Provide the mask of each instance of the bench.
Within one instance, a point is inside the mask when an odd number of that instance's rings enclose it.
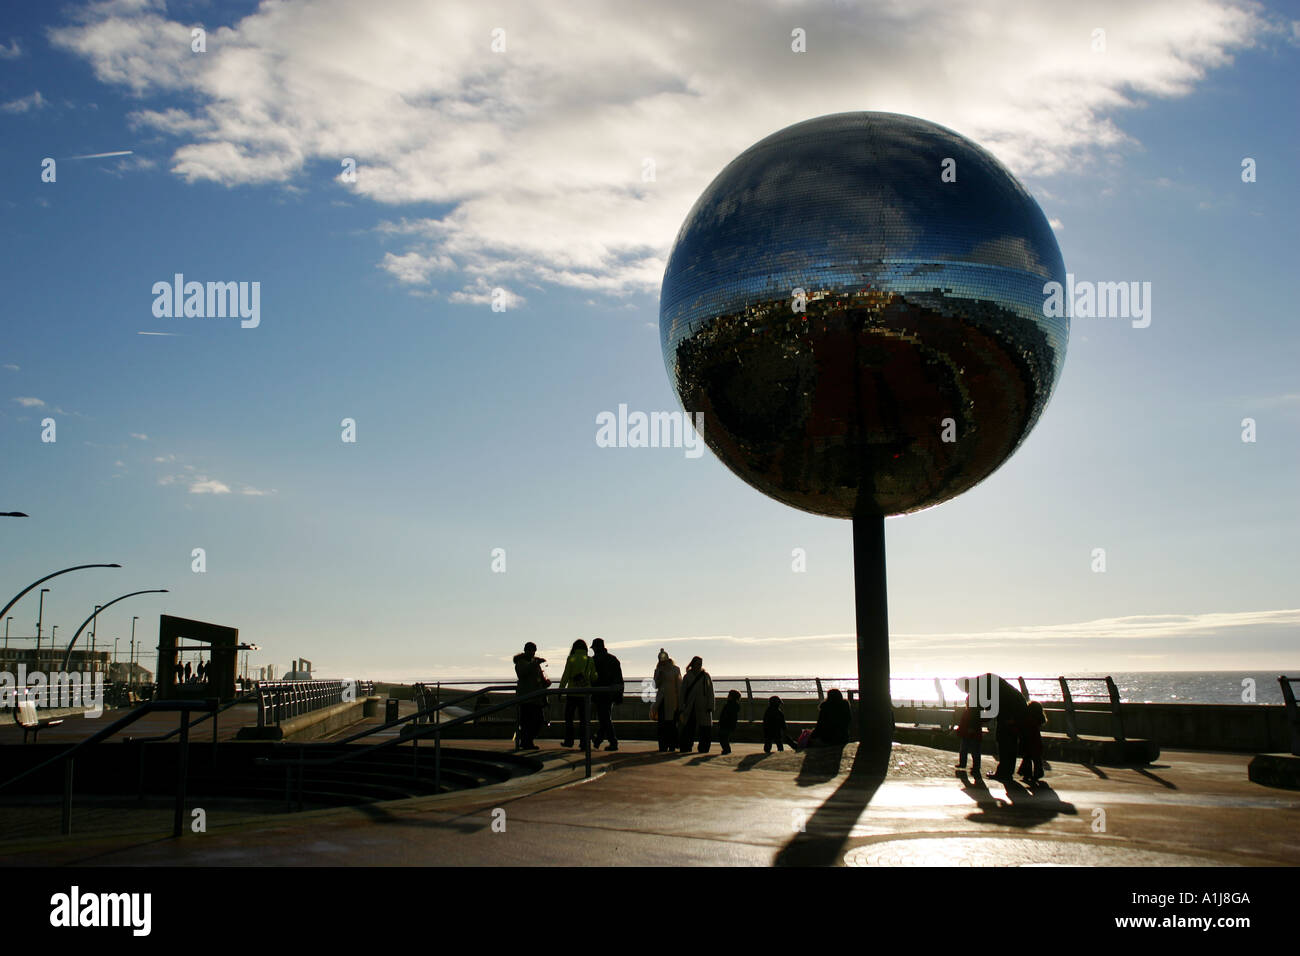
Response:
[[[30,698],[16,702],[15,709],[15,722],[24,729],[24,743],[26,743],[29,733],[35,741],[40,730],[48,727],[60,725],[64,721],[60,719],[47,719],[39,717],[35,700]]]

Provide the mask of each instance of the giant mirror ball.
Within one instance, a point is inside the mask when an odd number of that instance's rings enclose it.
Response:
[[[1063,365],[1069,319],[1044,317],[1045,282],[1065,282],[1063,262],[1050,226],[1033,198],[992,155],[949,129],[906,115],[861,111],[827,116],[789,126],[751,147],[727,166],[697,200],[675,240],[662,283],[659,331],[668,372],[684,409],[702,415],[704,441],[733,472],[763,493],[807,512],[844,518],[896,515],[934,506],[972,487],[1001,465],[1026,436],[1047,404]]]

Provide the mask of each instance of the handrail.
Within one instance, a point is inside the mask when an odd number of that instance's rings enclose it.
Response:
[[[294,767],[298,769],[297,805],[302,806],[301,795],[304,769],[309,766],[333,765],[410,741],[413,745],[413,775],[418,775],[419,739],[431,735],[435,738],[435,762],[434,779],[435,791],[440,790],[440,744],[443,730],[476,720],[484,716],[514,707],[522,703],[552,695],[560,696],[579,695],[584,697],[584,724],[587,732],[584,736],[585,776],[591,778],[591,697],[596,694],[615,694],[623,689],[620,684],[603,687],[542,688],[442,723],[436,723],[424,726],[408,734],[362,748],[355,752],[308,760],[303,759],[301,744],[296,758],[280,759],[261,757],[254,761],[260,766],[286,766],[287,783]]]
[[[63,805],[61,831],[63,835],[71,834],[71,802],[74,758],[79,751],[97,744],[149,713],[157,711],[182,713],[181,744],[178,760],[177,796],[174,817],[173,836],[179,837],[183,832],[185,786],[188,770],[188,721],[184,715],[193,710],[215,711],[218,703],[215,699],[198,700],[156,700],[148,701],[94,734],[78,742],[68,749],[7,780],[0,783],[1,790],[59,761],[65,762]]]
[[[236,698],[219,707],[215,711],[206,712],[201,716],[188,724],[190,729],[210,718],[214,719],[214,742],[216,742],[216,727],[215,718],[220,714],[239,704],[245,704],[255,700],[257,696],[256,692],[252,692]],[[180,733],[182,729],[179,727],[165,734],[153,737],[140,738],[136,737],[127,737],[128,741],[136,743],[150,743],[166,741]]]
[[[481,688],[449,700],[440,702],[431,707],[416,712],[391,722],[381,724],[358,732],[343,739],[330,742],[336,745],[345,744],[396,726],[436,713],[444,708],[454,706],[469,699],[482,696],[484,694],[514,689],[515,684],[500,684]],[[483,711],[477,711],[474,716],[482,716]]]
[[[443,729],[469,722],[491,713],[507,709],[537,697],[553,694],[562,695],[584,691],[591,692],[611,692],[613,688],[577,688],[561,689],[543,688],[524,695],[519,695],[506,701],[442,723],[429,724],[419,730],[375,744],[356,752],[303,761],[302,757],[281,759],[267,757],[257,758],[256,762],[263,765],[295,765],[322,766],[336,763],[438,733]],[[344,743],[415,718],[419,714],[412,714],[395,722],[370,729],[345,740],[330,742],[335,745]],[[480,696],[483,691],[477,691],[472,694],[436,705],[430,712],[474,696]]]

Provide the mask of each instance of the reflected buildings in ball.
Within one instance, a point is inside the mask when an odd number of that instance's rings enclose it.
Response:
[[[898,114],[852,113],[824,117],[788,127],[753,146],[724,169],[695,204],[677,237],[665,274],[661,298],[661,341],[668,370],[684,409],[703,414],[705,441],[724,463],[755,488],[796,508],[837,517],[902,514],[930,507],[965,491],[989,475],[1014,451],[1042,413],[1062,369],[1069,319],[1043,316],[1043,285],[1064,278],[1063,262],[1050,227],[1035,201],[995,159],[972,142],[943,127]]]

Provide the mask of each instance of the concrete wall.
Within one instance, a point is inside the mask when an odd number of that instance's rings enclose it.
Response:
[[[1252,753],[1290,751],[1292,741],[1284,707],[1277,705],[1247,704],[1135,703],[1121,705],[1125,736],[1130,739],[1148,739],[1162,749],[1216,750]],[[1076,726],[1081,736],[1111,737],[1115,728],[1108,703],[1076,703]],[[954,709],[901,707],[894,708],[897,725],[953,723]],[[650,704],[641,700],[632,685],[615,712],[616,721],[648,721]],[[788,722],[816,721],[819,702],[815,699],[783,698],[783,708]],[[1064,733],[1067,728],[1062,704],[1045,702],[1049,733]],[[760,721],[767,699],[755,697],[752,707],[742,698],[740,718],[743,724],[751,718]],[[550,721],[563,720],[563,704],[553,699],[550,704]],[[514,717],[507,711],[484,720],[512,722]],[[466,691],[444,686],[444,699]],[[489,695],[493,703],[507,699],[508,694]]]
[[[334,733],[360,721],[366,714],[368,699],[364,698],[353,702],[337,704],[284,720],[279,724],[266,727],[248,726],[241,729],[236,737],[242,740],[286,740],[309,741]]]

